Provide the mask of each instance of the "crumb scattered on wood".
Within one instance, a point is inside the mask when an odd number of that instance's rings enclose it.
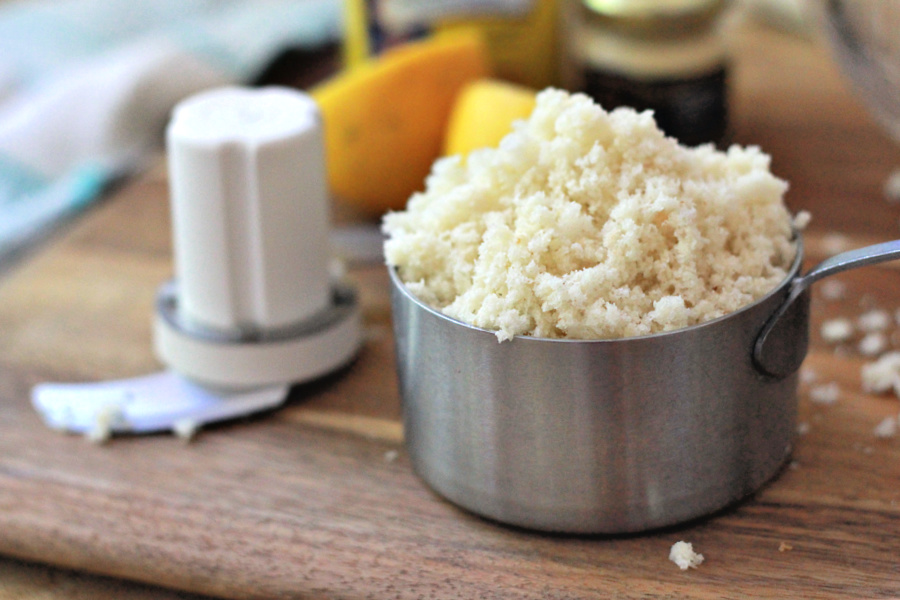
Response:
[[[120,406],[114,404],[110,404],[100,409],[97,413],[94,419],[93,426],[85,435],[86,439],[92,443],[100,445],[104,444],[111,438],[114,428],[121,425],[125,421],[124,414]]]
[[[704,556],[694,551],[691,543],[682,541],[678,541],[671,547],[669,555],[669,560],[673,562],[682,570],[686,570],[690,568],[695,569],[704,562]]]
[[[845,318],[836,318],[822,322],[820,329],[820,335],[825,342],[833,344],[847,341],[853,337],[854,333],[854,327],[851,321]]]
[[[825,235],[822,240],[822,247],[825,252],[830,255],[838,254],[851,248],[851,243],[849,239],[846,235],[832,232]]]
[[[809,224],[813,216],[809,212],[805,210],[801,210],[795,215],[794,215],[792,223],[794,228],[802,232]]]
[[[814,370],[808,367],[802,367],[799,374],[800,382],[806,384],[810,384],[814,382],[818,379],[818,373]]]
[[[865,356],[877,356],[884,352],[888,346],[888,339],[882,332],[873,332],[865,335],[860,341],[858,345],[859,353]]]
[[[200,427],[200,423],[193,419],[187,418],[177,420],[173,423],[172,432],[179,438],[186,442],[191,441],[196,435]]]
[[[861,366],[861,379],[863,391],[870,393],[881,394],[892,390],[896,392],[900,384],[900,352],[895,351],[884,354],[875,361]]]
[[[873,446],[863,444],[859,442],[855,442],[853,445],[854,450],[868,456],[874,454],[875,450]]]
[[[810,389],[809,394],[810,400],[815,403],[825,405],[830,405],[834,404],[840,399],[841,391],[839,385],[835,382],[828,383],[816,386]]]
[[[839,280],[833,279],[829,279],[820,283],[819,286],[820,295],[826,300],[831,301],[838,301],[846,298],[847,290],[846,284]]]
[[[873,309],[865,312],[858,317],[857,321],[857,325],[861,331],[868,333],[887,330],[892,324],[893,320],[891,316],[887,311],[879,309]]]
[[[890,416],[884,419],[874,428],[873,433],[876,438],[883,439],[888,439],[896,436],[900,427],[900,423],[898,423],[898,417]]]
[[[892,172],[885,181],[883,188],[883,192],[886,200],[891,203],[900,203],[900,169],[899,169]]]

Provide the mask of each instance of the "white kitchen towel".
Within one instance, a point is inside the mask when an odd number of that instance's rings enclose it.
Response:
[[[250,82],[279,52],[291,48],[313,48],[340,37],[341,0],[16,0],[0,3],[0,257],[60,217],[74,212],[96,198],[107,183],[140,167],[143,158],[160,146],[171,108],[181,99],[203,89],[219,85]]]

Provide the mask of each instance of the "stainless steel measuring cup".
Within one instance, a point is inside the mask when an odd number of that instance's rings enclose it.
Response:
[[[504,523],[540,530],[577,533],[625,533],[662,527],[712,513],[752,493],[779,471],[789,454],[796,421],[797,371],[808,350],[809,286],[817,280],[845,270],[900,257],[900,240],[832,256],[801,277],[802,245],[799,235],[797,256],[784,282],[757,302],[718,319],[676,331],[633,338],[604,340],[558,340],[521,336],[499,344],[494,333],[452,319],[416,300],[391,269],[393,317],[406,442],[414,469],[436,492],[469,511]]]

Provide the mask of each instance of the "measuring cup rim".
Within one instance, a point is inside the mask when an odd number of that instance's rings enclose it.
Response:
[[[795,255],[784,279],[763,296],[736,310],[716,318],[689,326],[671,330],[643,335],[613,338],[582,339],[570,338],[552,338],[523,335],[516,335],[511,339],[499,343],[532,343],[579,344],[605,344],[634,342],[664,338],[715,326],[722,322],[754,309],[777,295],[782,294],[798,276],[803,260],[804,249],[801,232],[795,231],[792,241],[795,247]],[[475,335],[489,335],[496,338],[496,331],[473,325],[447,315],[422,301],[411,292],[400,278],[395,266],[388,265],[387,267],[392,284],[398,292],[420,309],[443,321],[471,330]]]

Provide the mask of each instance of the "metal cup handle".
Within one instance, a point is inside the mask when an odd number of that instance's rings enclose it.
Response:
[[[808,346],[809,299],[808,290],[812,284],[826,277],[848,270],[900,258],[900,240],[894,240],[841,253],[826,259],[814,267],[804,275],[796,277],[792,282],[787,298],[771,316],[758,335],[753,351],[753,363],[758,370],[766,375],[781,379],[798,370],[806,355]]]

